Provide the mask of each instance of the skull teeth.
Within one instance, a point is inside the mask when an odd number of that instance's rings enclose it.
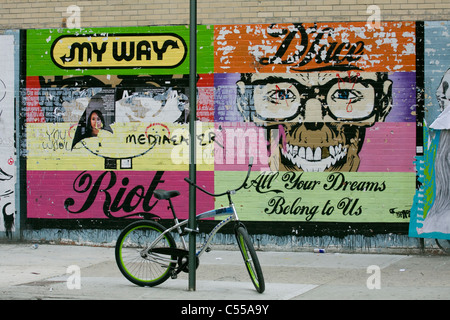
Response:
[[[347,148],[339,144],[335,146],[310,148],[312,147],[302,147],[289,144],[286,144],[286,148],[282,148],[282,155],[293,164],[305,171],[323,171],[345,157],[347,153]]]

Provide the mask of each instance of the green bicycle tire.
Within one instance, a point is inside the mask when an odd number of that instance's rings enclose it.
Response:
[[[237,227],[235,232],[239,248],[243,257],[245,266],[249,274],[251,280],[256,289],[258,293],[263,293],[265,289],[265,285],[263,273],[257,255],[247,231],[243,226]]]
[[[115,257],[117,265],[124,277],[136,285],[153,287],[160,284],[167,280],[171,275],[171,271],[175,268],[176,263],[170,262],[160,263],[162,262],[152,261],[152,257],[143,251],[158,237],[167,229],[158,223],[153,221],[142,220],[131,223],[120,234],[116,243],[115,250]],[[162,238],[154,247],[176,248],[176,244],[171,234],[167,233]],[[175,261],[177,256],[166,256],[165,258]]]

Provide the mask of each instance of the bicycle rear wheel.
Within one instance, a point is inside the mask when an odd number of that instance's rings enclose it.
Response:
[[[244,226],[240,226],[236,228],[235,232],[239,248],[242,254],[246,268],[249,272],[250,278],[256,289],[259,293],[263,293],[265,289],[265,284],[263,275],[257,255],[247,231]]]
[[[122,231],[118,238],[115,249],[115,259],[120,271],[128,280],[137,285],[142,286],[155,286],[162,283],[171,276],[171,272],[176,266],[176,257],[169,254],[154,254],[151,249],[160,248],[176,248],[176,244],[171,234],[169,233],[162,235],[166,228],[156,222],[152,221],[141,220],[130,224]],[[160,237],[159,241],[154,241],[159,238]]]

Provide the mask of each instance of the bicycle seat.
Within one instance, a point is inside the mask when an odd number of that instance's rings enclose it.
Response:
[[[180,192],[176,190],[172,190],[168,191],[160,189],[156,190],[154,190],[153,193],[156,199],[161,200],[167,200],[169,199],[177,196],[180,195]]]

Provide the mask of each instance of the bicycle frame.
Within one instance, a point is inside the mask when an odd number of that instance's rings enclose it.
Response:
[[[176,215],[171,199],[167,198],[173,217],[174,225],[161,233],[159,237],[154,240],[147,249],[143,250],[146,252],[169,254],[175,255],[179,258],[185,256],[188,251],[188,247],[184,238],[184,232],[191,232],[198,233],[199,231],[197,226],[197,230],[192,230],[186,226],[190,220],[179,221]],[[211,193],[195,184],[185,177],[185,181],[193,185],[201,191],[211,196],[215,197],[227,195],[229,202],[229,206],[224,208],[214,209],[196,215],[197,220],[209,218],[224,215],[229,215],[217,224],[207,236],[206,241],[202,244],[200,248],[196,253],[197,260],[206,250],[217,232],[228,223],[232,221],[239,222],[239,219],[233,203],[231,197],[234,194],[239,190],[244,187],[250,175],[253,159],[254,158],[250,158],[248,171],[245,179],[241,186],[236,189],[217,194]],[[167,233],[175,231],[176,230],[180,237],[183,248],[181,249],[174,249],[158,248],[152,250],[154,244],[159,242]],[[163,258],[158,256],[157,259],[160,259],[170,263],[176,263],[179,261]],[[184,227],[184,231],[183,233],[182,227]]]
[[[201,245],[200,249],[196,252],[196,256],[199,258],[205,251],[208,247],[211,241],[219,230],[230,222],[233,221],[239,222],[239,219],[233,203],[231,203],[230,206],[223,208],[210,210],[197,215],[196,218],[197,220],[209,218],[218,216],[229,215],[217,224],[211,231],[207,236],[206,241]],[[155,244],[164,237],[166,233],[173,232],[176,230],[180,237],[183,249],[187,251],[188,250],[188,246],[183,236],[182,227],[188,224],[189,220],[185,220],[181,222],[179,222],[175,214],[171,202],[170,207],[174,215],[174,220],[175,224],[171,227],[167,229],[150,245],[150,250],[154,242]],[[194,232],[198,233],[200,231],[198,229],[193,231],[185,227],[185,230],[189,232]]]

